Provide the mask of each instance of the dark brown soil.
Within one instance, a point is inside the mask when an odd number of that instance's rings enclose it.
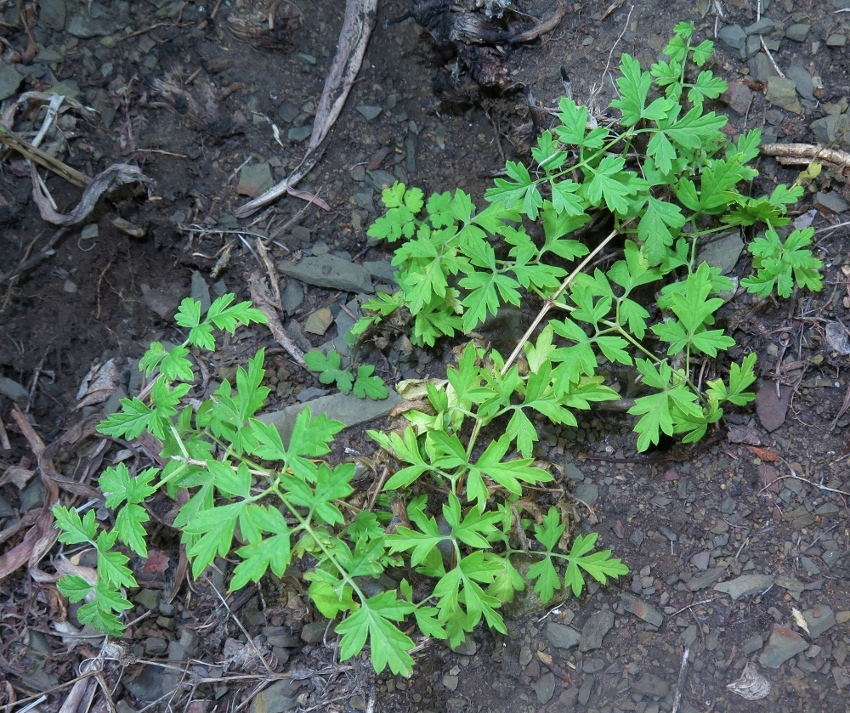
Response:
[[[724,315],[741,350],[757,352],[761,378],[794,390],[785,424],[768,434],[752,410],[733,414],[709,442],[635,458],[631,423],[611,411],[594,413],[577,429],[543,434],[545,457],[562,469],[571,488],[595,495],[577,527],[591,530],[631,568],[631,576],[552,610],[518,602],[505,637],[480,629],[460,653],[426,641],[411,680],[373,675],[365,659],[339,665],[332,635],[302,637],[304,627],[320,620],[294,582],[269,581],[221,604],[209,581],[182,585],[171,605],[129,611],[128,647],[136,657],[177,668],[103,660],[103,684],[120,710],[242,710],[266,675],[260,663],[246,672],[256,678],[212,685],[206,677],[240,674],[224,665],[227,639],[245,640],[236,617],[253,637],[284,631],[290,644],[275,648],[274,666],[291,677],[272,703],[254,702],[252,710],[477,711],[683,711],[847,711],[850,540],[847,417],[839,417],[848,388],[847,359],[826,345],[822,326],[830,319],[850,323],[846,227],[818,234],[819,256],[825,261],[824,290],[782,303],[738,297]],[[101,204],[89,222],[99,228],[93,240],[72,229],[39,264],[0,285],[0,374],[29,390],[17,404],[0,395],[0,416],[12,448],[0,452],[0,702],[10,705],[45,694],[37,710],[58,711],[82,662],[96,655],[100,643],[61,635],[68,613],[49,576],[58,545],[43,560],[5,572],[10,551],[24,540],[47,493],[37,475],[25,484],[14,473],[37,468],[36,457],[13,408],[47,446],[72,431],[54,458],[67,478],[95,480],[102,461],[122,447],[70,429],[97,411],[75,408],[81,381],[92,365],[117,357],[127,372],[151,340],[174,337],[173,326],[152,309],[151,289],[167,304],[188,294],[194,272],[245,300],[248,275],[261,268],[245,235],[282,225],[306,204],[289,196],[255,218],[236,222],[238,172],[245,162],[270,162],[275,182],[285,177],[302,157],[306,142],[287,139],[288,130],[309,125],[336,47],[344,2],[317,0],[288,6],[278,48],[257,47],[233,34],[226,19],[238,6],[222,5],[214,19],[202,4],[91,3],[100,35],[81,39],[46,22],[34,5],[24,4],[38,47],[59,49],[61,60],[21,59],[28,42],[10,9],[1,28],[7,60],[26,76],[18,92],[48,89],[55,81],[76,81],[82,102],[104,113],[99,121],[76,121],[63,161],[92,176],[115,162],[136,164],[156,182],[150,196],[127,189]],[[409,7],[403,1],[381,3],[377,25],[357,81],[318,165],[298,188],[320,195],[331,210],[310,206],[295,228],[279,236],[273,258],[311,249],[317,241],[365,260],[388,259],[388,252],[368,242],[364,231],[378,214],[380,192],[359,169],[381,169],[429,192],[465,188],[478,202],[505,160],[525,157],[529,90],[537,103],[552,107],[563,90],[561,67],[569,74],[575,98],[604,109],[613,96],[612,77],[622,51],[652,63],[679,21],[694,21],[699,40],[732,23],[747,27],[756,21],[756,0],[712,4],[640,0],[609,11],[594,2],[575,2],[555,31],[497,57],[504,86],[481,89],[413,20],[383,27]],[[745,116],[720,103],[734,133],[758,125],[780,142],[813,141],[810,123],[844,101],[850,88],[846,47],[826,38],[847,33],[850,19],[841,2],[784,1],[761,11],[782,25],[811,24],[806,42],[782,40],[773,57],[780,68],[804,67],[824,85],[799,115],[768,104],[758,82]],[[773,686],[768,699],[750,702],[726,690],[769,639],[772,625],[793,626],[792,608],[804,611],[829,606],[839,622],[780,668],[762,670]],[[29,174],[15,153],[0,164],[0,197],[9,206],[0,239],[0,275],[9,275],[55,235],[29,197]],[[581,629],[594,612],[614,611],[615,623],[598,651],[554,648],[545,628],[555,622]],[[768,574],[775,583],[767,591],[735,600],[713,589],[688,586],[707,568],[724,567],[723,581],[744,574]],[[179,539],[167,527],[155,524],[151,537],[164,566],[139,576],[147,589],[168,593],[176,575]],[[273,406],[284,406],[313,383],[281,349],[272,349],[268,366],[279,375]],[[221,363],[227,367],[273,341],[259,328],[226,348]],[[730,82],[751,77],[747,61],[719,46],[712,69]],[[348,296],[308,287],[304,303],[286,319],[302,323],[315,308],[348,300]],[[59,209],[73,209],[81,190],[42,170]],[[754,193],[797,175],[764,157]],[[746,429],[781,460],[768,464],[726,429]],[[664,614],[660,628],[629,612],[627,594]],[[353,429],[338,443],[367,455],[374,449],[362,429]],[[117,215],[144,228],[144,237],[131,237],[111,224]],[[813,225],[820,230],[847,217],[820,209]],[[845,192],[842,175],[823,175],[817,188]],[[417,371],[433,370],[453,344],[422,359]],[[520,9],[540,18],[551,8],[543,1],[527,0]],[[232,250],[230,264],[213,280],[208,276],[225,248]],[[185,657],[168,657],[167,643],[192,640]],[[195,99],[156,91],[154,80],[166,80]],[[382,360],[377,369],[390,382],[405,370]],[[93,707],[108,711],[104,690],[92,684]],[[67,0],[67,25],[86,3]],[[364,105],[382,107],[372,122],[357,110]],[[685,642],[690,646],[685,678],[679,678]],[[165,682],[163,700],[143,696]],[[62,502],[85,501],[63,488]],[[809,194],[798,211],[817,207]],[[746,257],[734,272],[749,274]]]

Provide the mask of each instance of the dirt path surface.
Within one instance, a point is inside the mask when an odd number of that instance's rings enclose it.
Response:
[[[55,589],[56,534],[41,508],[45,502],[86,503],[102,466],[120,457],[148,463],[144,445],[108,442],[92,432],[105,404],[79,390],[91,366],[109,363],[117,378],[103,394],[108,409],[136,388],[135,363],[152,340],[182,340],[170,317],[187,294],[203,300],[229,291],[248,299],[250,275],[264,272],[255,241],[264,240],[275,262],[331,255],[369,268],[366,289],[391,281],[390,253],[364,233],[380,213],[380,190],[398,179],[429,193],[463,187],[478,203],[505,161],[527,158],[531,110],[556,105],[568,76],[574,99],[603,111],[614,96],[613,78],[622,52],[653,63],[679,21],[695,22],[695,37],[718,43],[711,68],[732,87],[715,108],[730,117],[730,134],[759,126],[766,142],[850,150],[849,2],[842,0],[569,3],[560,22],[531,42],[475,46],[459,59],[411,19],[384,26],[410,9],[402,0],[379,3],[377,23],[356,82],[318,162],[292,195],[240,221],[236,209],[298,167],[344,19],[340,1],[276,2],[271,32],[267,5],[196,2],[41,0],[5,6],[0,92],[9,129],[30,141],[44,120],[43,99],[25,92],[61,93],[98,114],[67,105],[41,147],[91,178],[114,163],[137,165],[153,184],[129,183],[99,202],[87,218],[57,237],[31,197],[31,172],[19,153],[5,152],[0,170],[0,422],[0,701],[8,710],[79,711],[116,710],[256,711],[586,711],[656,713],[850,711],[850,543],[847,342],[830,338],[828,324],[850,324],[847,191],[842,170],[824,171],[794,210],[795,217],[811,210],[825,288],[781,303],[738,295],[723,314],[741,351],[758,354],[760,406],[728,415],[723,429],[699,444],[636,456],[631,421],[616,412],[594,411],[574,429],[545,429],[534,455],[555,464],[574,499],[576,531],[594,531],[632,570],[627,577],[552,608],[526,597],[510,604],[506,637],[480,628],[453,652],[441,642],[423,642],[412,678],[375,676],[366,657],[339,664],[332,628],[309,604],[296,575],[226,595],[227,564],[195,584],[182,580],[178,535],[159,519],[150,523],[152,556],[140,564],[124,650],[98,656],[101,639],[77,629],[73,611]],[[315,287],[296,272],[279,280],[289,337],[306,352],[342,335],[357,283]],[[329,393],[261,328],[240,331],[203,367],[212,381],[228,378],[259,346],[266,346],[271,411]],[[387,383],[440,372],[458,341],[430,351],[389,342],[374,364]],[[371,457],[376,448],[360,425],[341,434],[333,458]],[[73,210],[83,190],[51,172],[41,172],[59,213]],[[799,173],[763,156],[752,191],[767,192]],[[539,0],[523,0],[513,34],[527,31],[558,8]],[[41,479],[38,454],[45,445],[61,480]],[[740,691],[729,690],[748,666],[757,677]],[[92,660],[99,673],[69,686]],[[732,274],[750,274],[746,255]],[[152,509],[164,518],[169,505],[159,501]],[[260,649],[274,677],[253,656]],[[22,32],[21,7],[32,37]]]

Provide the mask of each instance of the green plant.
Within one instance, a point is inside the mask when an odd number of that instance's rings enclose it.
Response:
[[[693,24],[680,22],[665,51],[666,57],[646,71],[628,53],[622,56],[617,84],[621,96],[610,104],[620,113],[619,126],[600,124],[572,99],[562,98],[555,130],[543,132],[532,149],[531,168],[513,161],[485,194],[489,204],[480,212],[463,190],[424,197],[419,189],[397,184],[382,194],[388,211],[371,226],[368,235],[401,243],[394,255],[400,289],[393,295],[379,294],[363,306],[370,312],[353,330],[362,335],[395,312],[408,312],[412,319],[412,341],[431,346],[441,337],[470,332],[505,305],[520,305],[532,295],[545,304],[526,334],[527,339],[554,309],[562,318],[549,320],[547,329],[560,339],[541,361],[550,382],[539,387],[539,372],[513,380],[514,399],[527,401],[537,388],[550,388],[560,404],[580,385],[615,366],[636,369],[643,392],[629,411],[637,417],[638,449],[645,450],[667,433],[694,442],[722,417],[724,406],[745,404],[754,397],[745,390],[755,381],[754,354],[732,367],[725,382],[720,376],[700,384],[704,361],[729,349],[735,342],[715,322],[725,294],[733,290],[733,281],[699,259],[700,244],[708,235],[734,227],[764,226],[764,234],[749,245],[756,274],[741,281],[745,288],[763,297],[774,291],[787,298],[795,285],[819,291],[821,263],[802,247],[811,242],[811,229],[795,230],[782,242],[777,231],[788,224],[787,207],[802,195],[802,187],[779,185],[767,196],[749,197],[746,187],[758,174],[749,164],[759,153],[760,132],[753,129],[731,142],[722,131],[727,119],[705,109],[705,102],[721,95],[727,84],[704,68],[691,80],[691,67],[703,68],[714,48],[708,40],[692,46]],[[593,255],[617,236],[623,237],[622,257],[607,269],[582,274],[590,249],[578,239],[593,213],[608,213],[614,226]],[[566,263],[584,257],[584,261],[567,277]],[[522,353],[521,344],[507,360],[509,366]],[[656,301],[657,293],[657,309],[651,313],[644,305]]]
[[[262,313],[228,295],[215,301],[202,319],[200,303],[187,298],[180,306],[176,321],[189,332],[184,342],[168,351],[155,341],[140,360],[140,368],[151,379],[148,397],[123,399],[120,408],[97,427],[102,434],[132,440],[144,432],[159,439],[165,466],[132,474],[123,463],[105,469],[98,482],[113,519],[106,525],[97,523],[93,509],[84,513],[59,505],[53,508],[63,544],[92,546],[97,553],[95,582],[73,573],[58,580],[59,591],[73,602],[85,601],[78,611],[79,620],[115,636],[124,630],[120,614],[131,607],[125,590],[137,586],[127,551],[138,557],[147,557],[146,504],[160,490],[173,499],[183,490],[189,495],[172,524],[180,533],[195,578],[219,556],[236,560],[228,586],[233,591],[259,580],[269,571],[282,578],[293,561],[299,561],[314,606],[328,618],[343,617],[336,627],[342,659],[356,655],[368,644],[375,669],[410,674],[412,641],[405,620],[412,617],[421,633],[457,643],[484,618],[491,627],[506,631],[498,607],[526,585],[513,563],[519,555],[538,559],[527,575],[545,601],[563,586],[579,595],[587,575],[602,583],[628,571],[609,551],[593,551],[596,535],[578,535],[572,543],[556,506],[541,514],[522,486],[550,482],[553,476],[528,456],[534,428],[527,415],[532,409],[573,423],[568,406],[581,407],[607,393],[595,378],[583,378],[563,404],[557,402],[546,374],[525,384],[526,404],[511,403],[520,378],[515,367],[501,374],[496,363],[470,345],[449,377],[453,391],[428,387],[435,410],[420,439],[409,428],[403,435],[372,433],[377,441],[404,454],[411,464],[396,471],[364,507],[353,496],[354,463],[330,465],[324,459],[343,424],[305,410],[299,415],[286,445],[276,428],[254,417],[270,391],[261,384],[264,376],[262,349],[235,373],[235,388],[226,381],[200,403],[189,396],[196,382],[189,350],[209,351],[215,348],[214,327],[233,331],[237,325],[265,321]],[[495,419],[511,414],[510,430],[478,452],[483,429]],[[413,486],[422,477],[430,478],[431,502]],[[550,347],[540,340],[528,350],[530,361]],[[387,589],[383,573],[392,574],[397,586]],[[467,418],[474,423],[471,434],[459,430]],[[514,459],[509,452],[516,442],[524,455]],[[393,498],[403,498],[403,511],[393,510]],[[566,564],[563,585],[554,565]]]
[[[330,350],[327,355],[317,351],[305,353],[305,362],[310,370],[319,373],[320,383],[329,384],[335,383],[338,389],[344,394],[353,393],[359,398],[369,398],[375,400],[387,399],[388,391],[384,382],[381,378],[373,374],[374,366],[366,364],[358,366],[354,375],[349,368],[343,368],[341,355],[334,350]]]

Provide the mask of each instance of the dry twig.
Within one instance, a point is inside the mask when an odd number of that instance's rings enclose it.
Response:
[[[765,143],[760,146],[760,152],[765,155],[776,157],[781,164],[807,164],[814,160],[822,161],[843,169],[850,167],[850,153],[834,149],[827,149],[816,145],[799,143],[780,144],[776,143]]]

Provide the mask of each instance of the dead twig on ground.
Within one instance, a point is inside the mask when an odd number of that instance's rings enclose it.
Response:
[[[46,152],[25,141],[9,129],[0,125],[0,143],[21,154],[28,159],[55,173],[66,180],[82,188],[86,188],[92,183],[93,179],[78,171]]]
[[[338,49],[323,89],[317,109],[312,133],[305,157],[292,174],[257,198],[239,207],[236,211],[237,217],[244,218],[283,195],[293,190],[297,184],[312,168],[320,157],[319,148],[341,112],[361,65],[376,18],[377,0],[347,0],[344,19],[338,42]]]
[[[799,143],[789,143],[785,144],[773,143],[765,143],[760,146],[760,152],[764,155],[776,157],[778,162],[784,165],[798,165],[807,164],[814,160],[825,162],[842,169],[850,168],[850,153],[835,149],[827,149],[816,145]]]
[[[275,305],[270,289],[263,283],[263,279],[256,273],[252,273],[249,279],[249,287],[252,301],[257,308],[261,310],[268,320],[268,326],[275,339],[301,367],[308,371],[303,352],[286,334],[278,313],[280,307],[279,302]]]

